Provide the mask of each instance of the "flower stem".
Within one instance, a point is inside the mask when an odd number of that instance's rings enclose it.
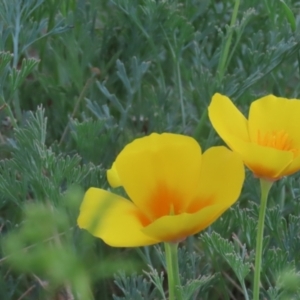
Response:
[[[224,47],[222,51],[218,67],[218,71],[219,81],[221,83],[223,79],[225,72],[226,66],[228,63],[229,49],[230,51],[231,42],[233,33],[233,29],[236,23],[239,8],[240,4],[240,0],[235,0],[235,4],[233,10],[227,36],[226,35],[226,39]]]
[[[182,300],[182,297],[180,289],[179,291],[180,283],[179,273],[178,260],[178,243],[164,243],[165,247],[166,262],[168,278],[169,298],[169,300]]]
[[[253,300],[259,300],[260,279],[261,267],[262,258],[263,240],[264,224],[266,208],[268,196],[270,190],[272,186],[273,182],[265,180],[266,179],[260,179],[261,194],[261,198],[259,214],[258,226],[256,243],[255,262],[254,279],[253,296]]]
[[[179,58],[177,56],[176,58],[176,65],[177,81],[179,92],[180,105],[181,107],[182,121],[183,129],[185,129],[186,125],[186,120],[184,104],[183,94],[182,83],[181,75],[180,66]]]

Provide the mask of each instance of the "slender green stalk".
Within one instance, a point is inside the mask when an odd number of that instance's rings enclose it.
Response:
[[[249,300],[249,297],[247,289],[245,283],[245,282],[244,280],[241,284],[245,299],[245,300]]]
[[[271,10],[268,2],[270,1],[267,0],[262,1],[264,2],[265,6],[266,9],[269,15],[271,15]]]
[[[15,26],[15,30],[13,36],[13,67],[16,68],[19,60],[19,37],[21,26],[21,13],[20,2],[18,2],[16,6],[16,11]]]
[[[164,243],[165,247],[166,262],[167,268],[168,280],[169,296],[169,300],[183,300],[181,293],[179,289],[180,285],[179,271],[178,262],[178,243]]]
[[[238,11],[240,3],[240,0],[235,0],[235,3],[231,19],[228,35],[226,38],[225,46],[224,46],[219,63],[218,67],[218,71],[219,81],[220,83],[223,79],[225,71],[225,68],[229,54],[229,51],[231,43],[233,32],[233,26],[235,25],[237,18]]]
[[[19,60],[19,39],[21,28],[21,17],[22,13],[21,6],[21,2],[17,2],[16,9],[15,25],[15,30],[13,36],[13,63],[12,67],[16,69],[17,69],[18,64]],[[22,118],[22,112],[21,110],[19,98],[18,91],[14,91],[13,96],[12,102],[16,117],[19,122]]]
[[[208,119],[208,109],[204,109],[206,110],[203,110],[202,114],[198,123],[195,130],[194,131],[193,136],[197,139],[199,140],[201,136],[201,133],[206,124],[206,123]],[[299,61],[299,75],[300,73],[300,59]]]
[[[263,239],[264,225],[265,215],[267,203],[268,195],[273,183],[273,182],[265,180],[266,179],[260,179],[261,194],[261,198],[259,214],[258,227],[256,243],[255,262],[254,279],[253,296],[253,300],[259,300],[260,281],[261,265],[262,259]]]
[[[219,62],[217,71],[218,77],[218,84],[221,84],[222,81],[225,73],[227,64],[228,64],[229,52],[231,44],[232,37],[233,31],[233,26],[235,25],[240,4],[240,0],[235,0],[235,3],[234,8],[232,14],[229,30],[228,35],[226,38],[226,41],[221,53],[221,56]],[[204,125],[207,120],[208,113],[206,109],[202,114],[201,118],[194,132],[194,137],[198,138]],[[300,62],[300,57],[299,60]]]
[[[164,32],[166,39],[168,42],[172,56],[176,66],[176,75],[178,88],[180,104],[182,117],[182,123],[184,129],[186,126],[186,118],[184,105],[183,92],[181,74],[180,65],[178,51],[176,53],[165,31],[163,27],[162,26],[162,31]]]
[[[186,120],[184,104],[183,93],[182,85],[181,74],[180,68],[179,59],[180,58],[176,57],[176,69],[178,85],[179,93],[180,104],[181,108],[182,118],[182,123],[184,129],[186,126]]]

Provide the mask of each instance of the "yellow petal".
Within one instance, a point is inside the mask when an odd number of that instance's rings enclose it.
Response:
[[[251,139],[251,141],[258,142],[258,135],[259,133],[263,139],[268,134],[273,134],[275,135],[282,132],[287,134],[287,143],[290,143],[291,148],[300,149],[299,119],[300,113],[300,100],[294,99],[288,99],[276,97],[273,95],[268,95],[253,102],[250,107],[249,116],[249,132]]]
[[[293,153],[279,150],[272,148],[261,146],[257,144],[244,142],[240,140],[236,139],[234,142],[235,146],[235,150],[241,157],[247,167],[258,177],[272,180],[276,180],[280,177],[282,173],[288,166],[292,162],[293,158]],[[232,141],[236,137],[231,137]]]
[[[281,172],[280,177],[287,176],[287,175],[291,175],[299,171],[300,169],[300,156],[297,156],[297,157],[293,159],[293,160],[288,166],[288,167]]]
[[[209,117],[212,124],[214,128],[223,140],[234,150],[234,141],[230,139],[233,136],[244,141],[249,141],[248,126],[247,119],[243,115],[234,105],[231,100],[227,97],[217,93],[213,97],[211,103],[208,108]]]
[[[185,213],[179,215],[171,216],[165,216],[155,221],[143,229],[143,232],[150,237],[164,242],[179,241],[189,236],[197,233],[206,228],[218,218],[225,210],[223,205],[212,205],[214,206],[209,206],[193,214],[189,214]]]
[[[115,162],[116,168],[123,186],[132,201],[152,220],[154,220],[162,216],[172,214],[178,214],[184,211],[189,202],[194,196],[195,191],[199,185],[199,181],[201,161],[201,149],[198,143],[191,137],[171,133],[155,134],[138,139],[127,145],[117,158]]]
[[[145,216],[141,213],[133,203],[121,197],[101,189],[94,188],[90,188],[86,193],[80,209],[80,213],[77,222],[79,227],[87,230],[93,235],[102,239],[108,245],[116,247],[136,247],[154,244],[160,241],[145,235],[142,231],[143,227],[149,224],[149,222]]]
[[[186,212],[194,213],[204,207],[217,204],[223,206],[225,210],[236,202],[240,194],[245,176],[244,165],[242,160],[239,155],[222,146],[218,147],[214,147],[210,148],[203,154],[200,179],[199,184],[199,195],[191,203]]]
[[[112,169],[107,170],[107,178],[109,183],[111,187],[115,188],[120,186],[122,185],[117,171],[116,168],[115,163],[114,162],[111,168]]]

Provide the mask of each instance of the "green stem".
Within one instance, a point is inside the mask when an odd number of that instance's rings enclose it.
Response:
[[[180,68],[179,59],[180,58],[176,57],[176,70],[178,83],[179,95],[181,109],[182,117],[182,121],[183,129],[185,129],[186,125],[185,109],[184,106],[183,92],[182,85],[181,73]]]
[[[15,28],[12,39],[13,41],[13,62],[12,67],[17,70],[19,59],[19,54],[20,56],[19,49],[19,45],[20,41],[19,40],[21,28],[21,17],[22,15],[21,2],[17,2],[16,9],[15,7],[16,11],[15,24],[14,23]],[[12,99],[12,104],[15,112],[16,118],[19,122],[22,118],[22,111],[20,106],[19,95],[17,90],[13,92]]]
[[[164,243],[165,247],[166,262],[168,278],[169,298],[169,300],[183,300],[182,297],[181,292],[179,289],[180,285],[181,287],[179,275],[178,258],[178,243]]]
[[[267,11],[270,16],[271,14],[271,10],[269,5],[268,0],[264,0],[264,3]]]
[[[228,35],[226,38],[225,46],[224,46],[220,60],[218,67],[218,71],[219,83],[221,83],[223,79],[226,67],[230,47],[233,33],[233,26],[235,25],[237,18],[238,11],[240,3],[240,0],[236,0],[235,3],[231,19]]]
[[[162,28],[162,32],[163,30],[166,39],[169,45],[172,56],[174,61],[176,65],[176,75],[178,88],[180,103],[181,108],[182,120],[183,130],[186,126],[186,118],[184,104],[183,93],[182,82],[180,66],[178,51],[178,48],[176,52],[175,52],[173,47],[163,27]],[[176,46],[176,42],[175,40],[175,44]]]
[[[245,287],[245,282],[244,279],[242,283],[241,283],[244,295],[245,299],[245,300],[249,300],[249,297],[246,286]]]
[[[13,68],[17,68],[18,63],[19,59],[19,37],[21,25],[21,9],[20,5],[22,5],[18,2],[15,9],[16,9],[15,27],[15,30],[13,36]]]
[[[253,296],[253,300],[259,300],[260,281],[261,265],[262,259],[263,239],[264,225],[265,215],[267,203],[268,195],[273,183],[273,182],[264,179],[260,179],[261,194],[261,198],[259,214],[258,227],[256,243],[255,262],[254,279]]]
[[[202,114],[199,121],[193,134],[194,138],[198,139],[199,140],[201,136],[201,133],[206,124],[206,123],[208,119],[208,109],[204,109],[202,112]],[[300,59],[299,61],[299,75],[300,73]]]
[[[217,72],[218,76],[218,81],[216,82],[220,85],[222,83],[226,68],[230,59],[229,54],[233,32],[233,27],[236,23],[239,8],[240,4],[240,0],[235,0],[235,3],[231,18],[228,34],[226,37],[226,41],[221,53],[221,55],[218,66]],[[194,132],[194,137],[199,138],[202,130],[207,120],[208,112],[207,110],[204,110],[197,126]],[[300,64],[300,57],[299,59],[299,66]],[[300,66],[299,68],[299,73],[300,71]]]

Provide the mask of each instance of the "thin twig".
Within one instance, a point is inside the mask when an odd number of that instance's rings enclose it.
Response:
[[[244,294],[244,292],[240,286],[225,272],[222,272],[222,273],[228,280],[237,290],[243,294]]]
[[[27,296],[27,295],[37,286],[33,285],[27,289],[17,300],[20,300]]]

